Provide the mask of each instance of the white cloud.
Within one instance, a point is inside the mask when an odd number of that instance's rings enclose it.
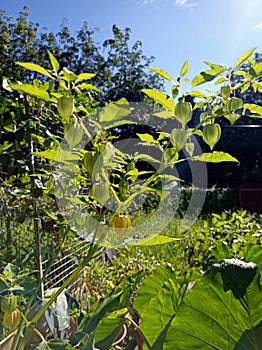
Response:
[[[153,2],[156,0],[143,0],[143,3],[144,5],[153,4]]]
[[[195,2],[191,2],[187,0],[175,0],[174,6],[175,5],[177,7],[192,8],[194,7],[199,3]]]
[[[262,30],[262,22],[259,23],[255,25],[254,24],[254,29],[257,30]]]

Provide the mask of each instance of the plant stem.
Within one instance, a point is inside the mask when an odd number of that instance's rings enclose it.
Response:
[[[26,328],[24,337],[18,349],[19,350],[24,350],[26,345],[26,340],[30,333],[35,327],[35,325],[44,314],[45,312],[57,298],[63,291],[66,287],[67,288],[70,284],[77,276],[86,265],[95,255],[98,249],[98,245],[91,244],[87,256],[81,261],[79,265],[63,284],[58,290],[53,293],[51,297],[47,302],[42,308],[29,323]]]

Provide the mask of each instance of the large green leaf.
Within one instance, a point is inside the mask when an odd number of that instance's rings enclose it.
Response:
[[[126,315],[128,311],[127,307],[122,309],[114,311],[109,314],[99,322],[97,329],[95,333],[95,347],[101,350],[106,350],[110,349],[111,346],[117,337],[122,327],[125,322],[125,315]]]
[[[97,74],[91,73],[80,73],[77,77],[77,78],[75,82],[76,83],[80,82],[81,81],[88,80],[94,77]]]
[[[153,234],[149,236],[148,237],[139,239],[136,241],[132,241],[127,245],[131,246],[149,246],[165,244],[170,243],[175,241],[175,238],[170,237],[158,234]]]
[[[146,339],[154,350],[161,349],[162,347],[161,343],[156,341],[161,337],[175,315],[178,307],[178,286],[176,280],[176,273],[168,266],[164,267],[158,267],[149,277],[145,279],[141,287],[139,288],[138,293],[134,300],[134,307],[138,312],[142,320],[140,328]],[[153,346],[157,342],[158,347]]]
[[[257,48],[254,48],[250,50],[240,56],[236,61],[234,67],[235,68],[239,67],[239,66],[251,56],[256,49]]]
[[[45,101],[49,101],[50,99],[48,92],[36,86],[28,84],[21,84],[23,85],[17,84],[12,84],[11,82],[10,87],[12,89],[18,91],[24,94],[25,94],[41,99]]]
[[[79,155],[75,153],[72,153],[72,152],[60,149],[52,149],[54,150],[49,150],[37,152],[32,152],[32,154],[36,155],[43,158],[59,162],[75,161],[79,160]]]
[[[145,133],[143,134],[137,133],[137,135],[140,139],[141,140],[148,143],[158,144],[158,143],[151,134]]]
[[[100,113],[100,122],[102,123],[106,123],[116,121],[122,119],[127,116],[131,113],[132,109],[129,105],[126,99],[123,98],[118,101],[110,103],[103,108]]]
[[[207,350],[211,349],[222,350],[256,350],[261,349],[262,339],[262,294],[260,284],[260,274],[255,263],[248,263],[234,258],[232,259],[225,259],[221,262],[213,266],[206,274],[190,291],[185,297],[174,320],[173,320],[167,333],[164,345],[164,350],[188,350],[203,349]]]
[[[165,109],[174,113],[175,106],[173,101],[168,95],[161,91],[150,89],[142,89],[141,91],[145,93],[148,97],[152,98],[155,102],[159,104]]]
[[[224,70],[223,66],[219,68],[217,68],[204,71],[200,73],[196,76],[193,79],[191,83],[192,86],[197,86],[207,82],[211,81],[216,77],[221,74]]]
[[[207,162],[218,163],[226,161],[234,162],[238,162],[238,160],[234,157],[229,154],[224,152],[215,151],[211,153],[203,153],[202,155],[193,157],[192,160],[202,161]]]
[[[258,105],[254,104],[250,104],[246,103],[243,106],[244,108],[249,110],[250,111],[254,113],[256,113],[256,117],[262,117],[262,107]]]
[[[31,70],[37,72],[46,76],[52,79],[52,77],[48,70],[36,64],[32,63],[20,62],[16,62],[16,64],[21,66],[29,70]]]
[[[170,74],[168,73],[164,70],[157,68],[148,67],[148,68],[156,73],[161,77],[167,80],[172,82],[173,80]]]

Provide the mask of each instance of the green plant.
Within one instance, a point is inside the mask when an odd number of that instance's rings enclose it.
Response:
[[[45,159],[46,164],[37,175],[32,167],[30,175],[32,179],[38,175],[45,185],[37,189],[31,182],[31,190],[58,199],[59,209],[69,216],[69,225],[74,226],[74,230],[89,240],[88,252],[79,260],[79,265],[72,274],[50,298],[39,312],[29,321],[23,318],[14,341],[19,350],[24,350],[27,338],[37,322],[58,296],[86,266],[94,258],[100,256],[99,244],[111,248],[123,244],[124,238],[129,238],[131,245],[151,246],[182,241],[186,248],[191,243],[193,251],[188,256],[188,266],[204,267],[209,257],[208,253],[217,237],[201,232],[196,236],[192,231],[177,239],[169,235],[158,234],[148,235],[129,225],[130,212],[136,200],[146,194],[154,193],[158,195],[162,204],[167,202],[168,196],[176,190],[179,178],[171,173],[176,165],[185,161],[216,163],[226,161],[238,162],[229,154],[212,150],[220,135],[220,130],[215,123],[217,119],[227,117],[235,120],[240,114],[245,113],[252,117],[261,117],[261,108],[254,104],[243,104],[243,100],[234,98],[235,87],[231,85],[230,76],[231,70],[223,66],[207,63],[211,69],[201,73],[194,78],[191,83],[193,87],[217,78],[217,83],[224,84],[218,92],[208,95],[194,90],[188,93],[184,93],[181,86],[188,69],[188,61],[183,65],[176,83],[167,72],[153,67],[151,70],[172,83],[172,98],[162,91],[143,89],[143,93],[155,102],[158,111],[153,116],[165,119],[171,119],[177,125],[169,132],[159,131],[153,135],[149,133],[137,133],[137,141],[139,145],[159,151],[158,156],[153,156],[139,152],[129,153],[118,148],[110,131],[124,124],[137,123],[129,118],[134,109],[124,97],[115,102],[109,102],[100,110],[94,110],[88,91],[97,91],[96,87],[85,82],[94,77],[94,73],[83,73],[77,74],[65,68],[61,70],[59,62],[49,51],[50,69],[31,63],[17,62],[22,68],[44,75],[44,80],[34,80],[32,84],[9,82],[6,86],[13,93],[23,94],[24,98],[20,106],[26,116],[32,117],[32,110],[40,110],[39,115],[52,115],[64,131],[60,139],[55,133],[44,140],[44,150],[34,153],[30,148],[30,156]],[[106,349],[112,344],[119,329],[123,325],[127,311],[127,303],[142,274],[138,273],[130,290],[125,295],[125,288],[120,286],[120,291],[112,294],[105,303],[98,304],[97,308],[86,315],[80,324],[74,341],[85,349],[91,349],[95,344]],[[178,274],[173,271],[156,269],[163,283],[156,287],[160,305],[167,299],[170,307],[167,317],[163,317],[164,330],[156,323],[153,342],[162,345],[175,311],[179,309],[188,284],[192,279],[193,268],[188,274]],[[201,107],[203,111],[198,124],[193,127],[188,127],[193,117],[193,104],[186,99],[195,97],[199,99],[194,108]],[[195,136],[202,137],[212,151],[198,155],[192,140]],[[257,63],[250,61],[255,72],[250,78],[247,74],[241,84],[256,85],[261,73]],[[120,240],[112,226],[116,219],[125,218],[126,235]],[[67,346],[70,350],[69,340],[54,339],[50,341],[44,339],[41,347],[51,347]],[[156,164],[155,170],[141,170],[138,165],[140,160]],[[251,56],[254,50],[250,50],[235,62],[236,69]],[[53,174],[62,177],[61,189],[52,185],[50,180]],[[51,166],[57,166],[58,174],[52,173]],[[109,333],[105,331],[109,323],[113,325]],[[160,307],[159,314],[161,319],[164,310]],[[100,227],[106,230],[97,236]],[[180,157],[183,149],[187,158]],[[207,128],[212,128],[212,133],[206,133]],[[146,320],[148,310],[143,313]],[[196,252],[203,255],[196,258]],[[220,240],[224,239],[222,231]],[[55,215],[48,213],[54,219]],[[203,241],[208,236],[208,242]]]
[[[257,264],[249,262],[252,254],[256,253],[253,260],[258,261],[261,267],[261,250],[259,246],[253,245],[243,251],[247,262],[234,258],[221,260],[212,266],[202,277],[192,284],[188,284],[191,279],[183,281],[182,286],[174,271],[167,269],[158,269],[142,283],[134,300],[134,306],[138,311],[143,319],[140,325],[141,332],[146,340],[145,344],[147,349],[193,349],[197,348],[226,350],[235,349],[258,349],[261,342],[261,335],[260,328],[262,317],[261,303],[260,272]],[[220,256],[225,255],[225,251],[220,250]]]

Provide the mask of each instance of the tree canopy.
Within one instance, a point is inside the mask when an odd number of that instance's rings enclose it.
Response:
[[[5,11],[0,11],[0,78],[5,77],[9,79],[19,79],[24,82],[38,77],[26,70],[17,69],[16,62],[33,62],[48,67],[49,63],[48,50],[52,52],[60,63],[61,69],[66,68],[73,71],[77,74],[84,71],[96,74],[91,83],[102,91],[98,97],[93,90],[92,94],[101,103],[115,101],[120,98],[126,98],[130,101],[139,102],[146,97],[140,90],[144,88],[163,88],[163,81],[153,72],[146,69],[154,60],[153,56],[148,57],[143,53],[141,40],[131,44],[131,28],[120,29],[116,24],[112,28],[112,38],[106,39],[101,45],[95,42],[94,35],[99,29],[90,29],[87,21],[74,34],[70,32],[67,20],[63,21],[58,33],[51,32],[46,28],[40,28],[40,24],[29,21],[29,8],[25,6],[17,19],[6,16]]]

